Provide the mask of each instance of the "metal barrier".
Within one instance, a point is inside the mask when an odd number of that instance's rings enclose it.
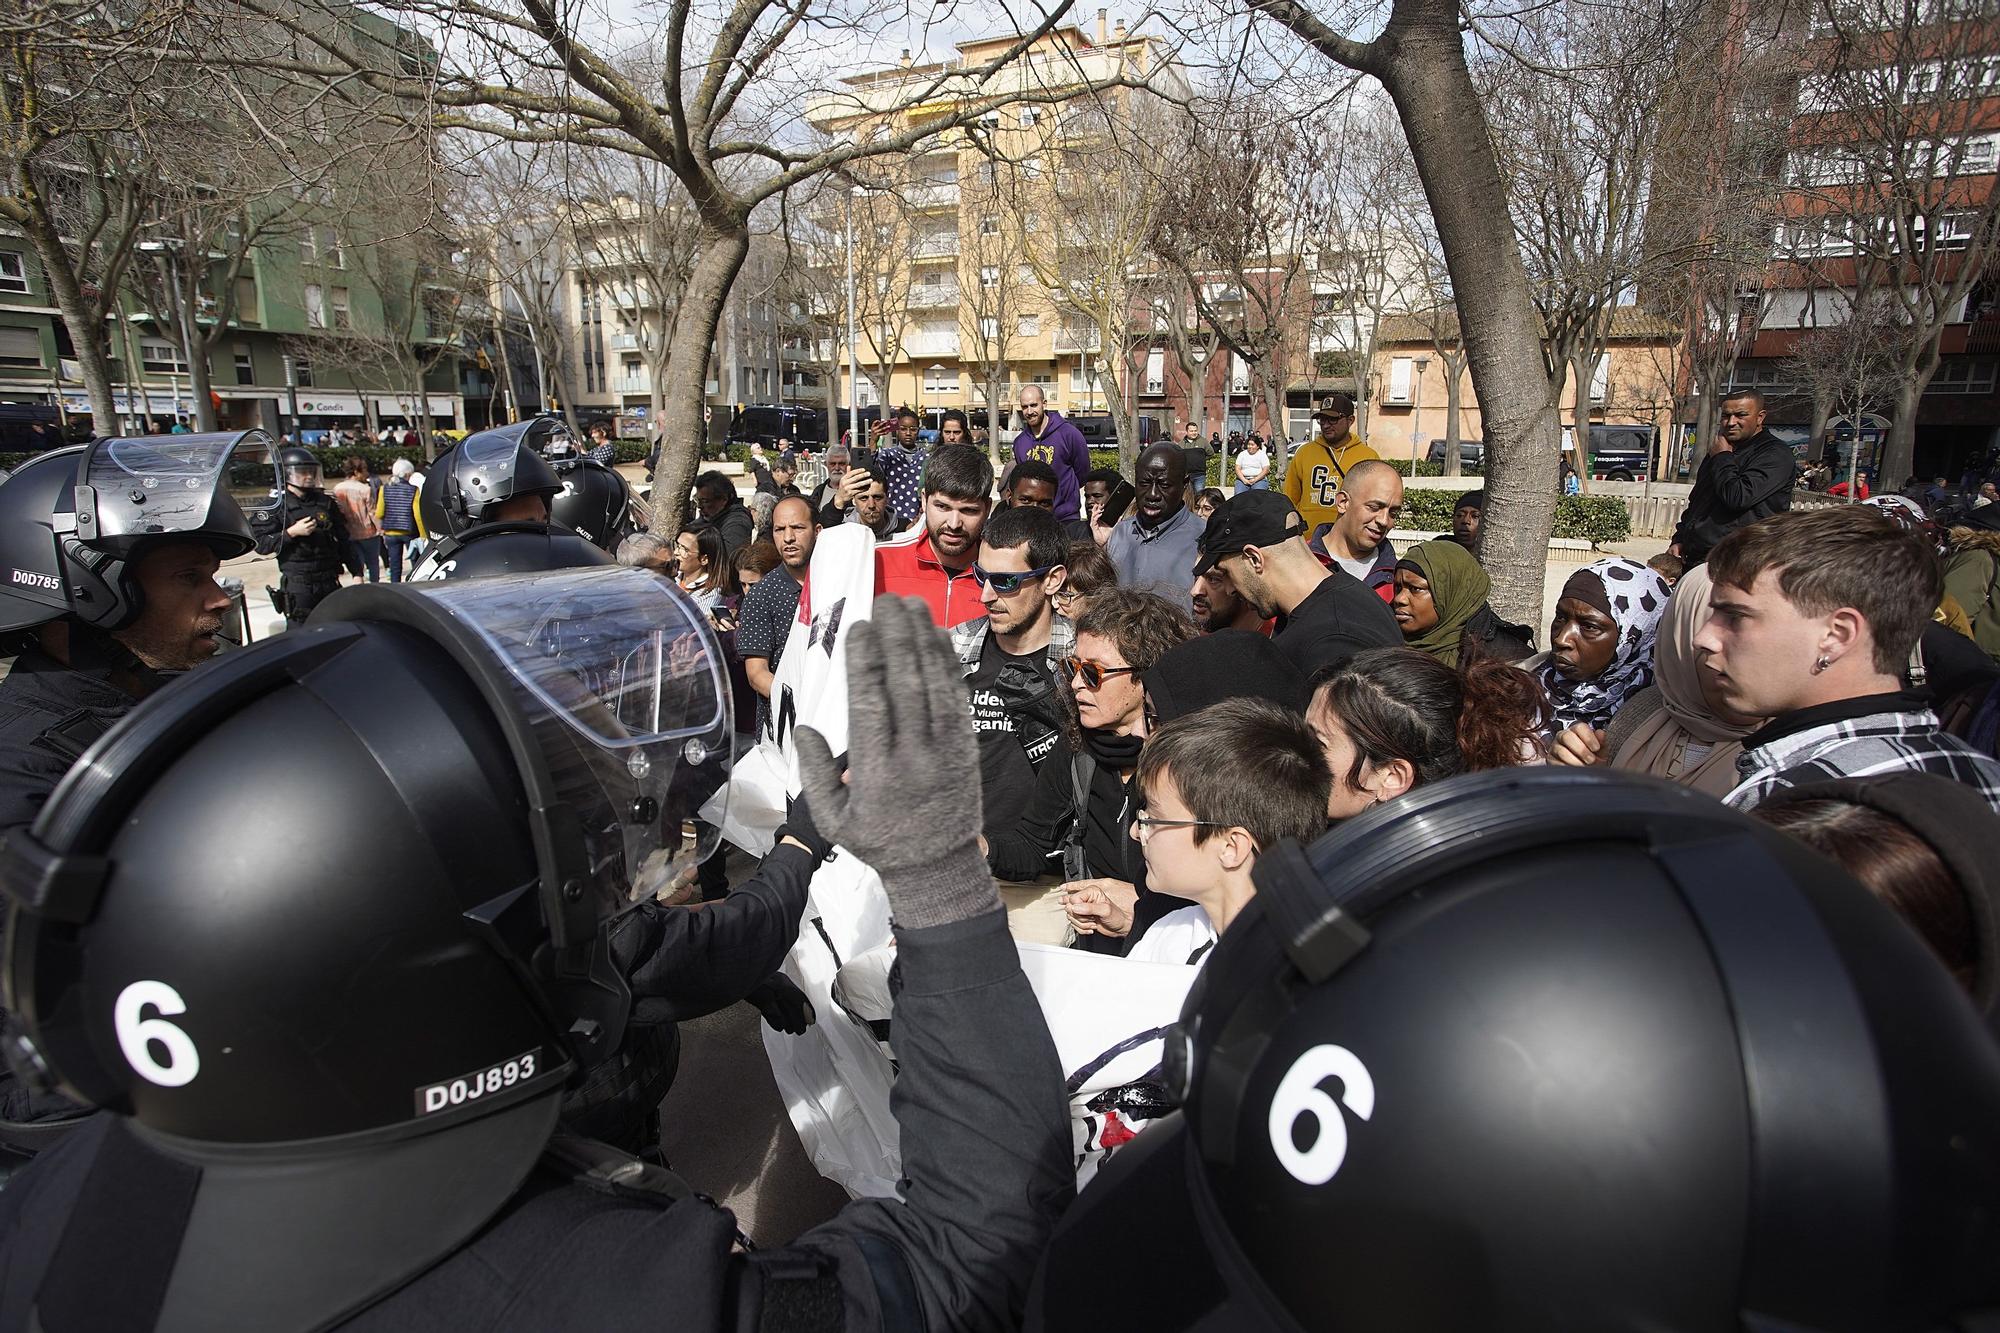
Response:
[[[223,614],[223,625],[216,637],[225,643],[238,648],[252,642],[250,618],[247,609],[245,586],[241,578],[225,577],[217,580],[218,585],[229,598],[229,605]]]

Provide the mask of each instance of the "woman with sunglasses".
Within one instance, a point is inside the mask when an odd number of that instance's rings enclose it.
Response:
[[[1098,952],[1123,953],[1130,936],[1181,904],[1144,891],[1144,857],[1129,830],[1139,802],[1131,787],[1142,743],[1145,693],[1138,677],[1172,647],[1193,637],[1194,628],[1186,613],[1154,594],[1112,589],[1095,597],[1077,625],[1076,653],[1063,664],[1075,708],[1067,761],[1043,763],[1026,813],[1015,831],[988,840],[988,865],[1001,880],[1027,881],[1054,870],[1063,876],[1065,892],[1089,890],[1127,907],[1118,917],[1127,928],[1115,936],[1093,928],[1079,935],[1078,946]]]

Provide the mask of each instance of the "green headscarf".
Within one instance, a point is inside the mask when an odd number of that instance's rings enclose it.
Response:
[[[1425,632],[1406,637],[1406,645],[1432,655],[1448,665],[1458,666],[1461,635],[1468,621],[1486,604],[1490,591],[1490,578],[1472,554],[1455,541],[1439,540],[1419,544],[1409,549],[1398,564],[1410,566],[1427,581],[1439,619]]]

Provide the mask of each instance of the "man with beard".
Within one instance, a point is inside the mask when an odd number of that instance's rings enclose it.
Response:
[[[1024,429],[1012,441],[1016,462],[1035,459],[1051,465],[1059,480],[1054,512],[1059,520],[1073,520],[1080,516],[1080,488],[1090,468],[1088,445],[1076,427],[1046,407],[1043,388],[1030,383],[1020,389],[1019,412]]]
[[[1192,609],[1196,624],[1205,634],[1237,629],[1269,635],[1274,622],[1258,612],[1256,608],[1238,592],[1228,572],[1218,565],[1212,565],[1194,579],[1192,589]]]
[[[1136,512],[1116,525],[1106,546],[1123,588],[1155,592],[1184,611],[1191,610],[1190,577],[1197,557],[1203,522],[1185,507],[1186,460],[1179,446],[1164,442],[1149,446],[1139,457],[1135,476]]]
[[[1387,602],[1393,597],[1397,555],[1388,537],[1400,516],[1404,490],[1402,478],[1391,465],[1378,459],[1358,461],[1348,472],[1335,496],[1339,517],[1322,536],[1324,555]]]
[[[891,539],[898,533],[900,526],[889,505],[885,482],[879,477],[861,473],[865,479],[855,486],[853,510],[847,521],[855,522],[867,527],[879,541]]]
[[[965,675],[979,747],[984,831],[989,836],[1012,830],[1024,814],[1041,765],[1062,752],[1063,709],[1060,694],[1061,662],[1074,652],[1075,636],[1071,622],[1055,612],[1053,600],[1066,578],[1067,545],[1058,522],[1043,508],[1019,506],[998,512],[985,529],[973,571],[987,616],[962,622],[951,630],[953,647]]]
[[[1697,475],[1684,512],[1668,550],[1689,568],[1706,560],[1711,549],[1733,531],[1790,508],[1797,463],[1792,447],[1765,429],[1765,401],[1761,391],[1751,388],[1730,392],[1722,401],[1720,439],[1711,446]]]
[[[946,628],[986,614],[973,573],[974,558],[990,511],[993,473],[987,457],[969,445],[940,445],[931,455],[923,476],[922,528],[876,549],[876,593],[923,598],[938,626]]]
[[[758,737],[768,736],[770,725],[769,698],[775,673],[800,602],[819,528],[809,500],[793,495],[779,501],[772,512],[772,541],[779,553],[780,567],[754,585],[741,601],[736,636],[736,653],[744,665],[746,678],[758,697]]]

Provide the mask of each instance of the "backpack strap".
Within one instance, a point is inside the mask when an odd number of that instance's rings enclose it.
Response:
[[[1091,786],[1096,772],[1096,759],[1086,748],[1073,755],[1071,763],[1072,784],[1072,815],[1070,828],[1063,845],[1063,874],[1066,881],[1075,881],[1088,877],[1084,856],[1083,844]]]

